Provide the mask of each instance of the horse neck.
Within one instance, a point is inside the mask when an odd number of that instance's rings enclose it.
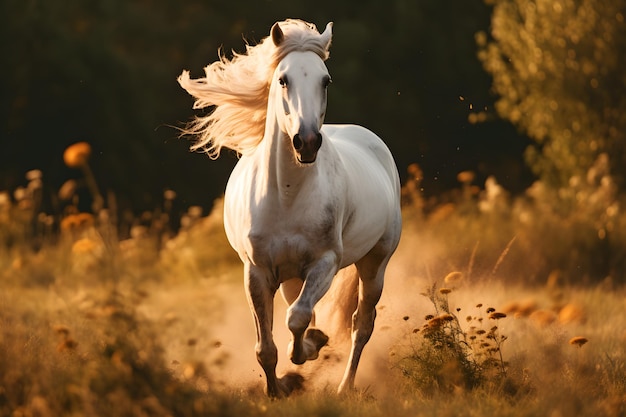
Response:
[[[295,160],[289,137],[279,127],[278,123],[275,120],[274,123],[266,128],[265,136],[262,142],[264,148],[263,159],[268,164],[264,168],[267,175],[266,179],[268,190],[276,192],[278,201],[284,204],[288,204],[294,200],[304,185],[309,184],[312,179],[317,178],[318,163],[307,166],[302,166],[297,164]]]

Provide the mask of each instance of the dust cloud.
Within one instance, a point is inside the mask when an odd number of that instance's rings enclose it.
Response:
[[[166,354],[170,357],[174,367],[184,378],[185,364],[203,362],[213,387],[239,391],[262,390],[265,386],[265,377],[255,355],[255,327],[242,284],[243,278],[236,282],[226,280],[216,284],[210,277],[199,286],[191,285],[171,288],[160,296],[152,296],[152,305],[145,308],[147,314],[170,323],[164,335]],[[356,388],[371,393],[382,393],[392,385],[393,371],[390,364],[390,352],[395,344],[410,332],[412,323],[407,317],[423,317],[427,307],[427,300],[419,294],[425,286],[425,281],[411,274],[406,267],[416,259],[411,243],[405,239],[387,267],[385,288],[377,309],[376,327],[370,341],[365,347],[356,378]],[[279,294],[275,297],[274,337],[279,353],[277,372],[279,376],[289,372],[297,372],[305,377],[304,390],[333,390],[337,388],[345,370],[350,348],[349,326],[351,314],[356,305],[356,289],[357,281],[354,268],[348,268],[339,273],[328,293],[316,307],[316,327],[324,331],[330,338],[328,345],[321,349],[319,359],[297,366],[292,364],[286,354],[290,335],[285,323],[287,305]],[[191,348],[188,340],[194,340]]]

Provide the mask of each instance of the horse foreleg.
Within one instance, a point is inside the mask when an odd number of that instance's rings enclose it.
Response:
[[[273,339],[272,331],[273,321],[273,301],[275,293],[277,289],[271,285],[272,277],[262,269],[246,263],[245,268],[245,287],[248,300],[255,322],[257,335],[255,348],[257,359],[263,370],[266,376],[267,384],[267,394],[271,397],[279,397],[287,395],[293,390],[295,384],[288,384],[278,379],[276,374],[277,356],[277,349]]]
[[[337,263],[337,255],[333,252],[328,252],[307,271],[303,287],[297,298],[289,307],[287,313],[287,325],[292,334],[293,339],[289,347],[290,360],[295,364],[302,364],[307,360],[317,359],[319,351],[328,342],[328,338],[320,329],[308,328],[314,318],[314,307],[327,291],[338,268]]]
[[[352,344],[347,366],[342,380],[339,386],[338,391],[340,394],[353,389],[356,373],[363,349],[368,342],[373,332],[376,315],[376,311],[375,307],[379,300],[382,292],[384,280],[384,273],[389,257],[384,258],[381,263],[379,256],[371,255],[363,259],[357,263],[357,267],[360,277],[358,306],[352,317]]]

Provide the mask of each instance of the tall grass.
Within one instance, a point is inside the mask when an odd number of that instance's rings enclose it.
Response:
[[[525,195],[513,198],[492,179],[480,186],[470,172],[459,175],[460,190],[436,200],[425,201],[420,191],[420,170],[414,165],[404,189],[404,236],[389,269],[388,285],[378,310],[378,326],[365,354],[357,382],[359,390],[339,399],[334,393],[335,382],[329,369],[343,366],[344,354],[340,345],[331,345],[307,371],[305,390],[285,400],[271,401],[264,396],[260,368],[254,363],[252,323],[239,282],[242,268],[223,235],[220,201],[207,217],[196,207],[181,214],[182,224],[173,224],[172,191],[165,193],[161,207],[136,216],[117,212],[114,195],[100,195],[96,177],[89,179],[88,154],[80,154],[74,159],[86,177],[54,193],[55,204],[46,201],[44,174],[31,171],[21,189],[0,192],[0,415],[13,416],[291,416],[383,416],[476,415],[529,416],[542,415],[621,416],[626,414],[626,322],[621,254],[626,246],[621,230],[626,219],[608,181],[592,177],[576,183],[569,190],[548,190],[537,184]],[[90,210],[82,211],[79,197],[82,186],[93,203]],[[42,207],[55,207],[49,214]]]

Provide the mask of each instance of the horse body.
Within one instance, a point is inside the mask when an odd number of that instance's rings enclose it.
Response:
[[[323,61],[330,43],[331,25],[321,34],[302,22],[287,21],[285,34],[278,23],[271,30],[271,41],[278,52],[297,36],[301,45],[280,55],[269,75],[264,132],[257,144],[244,153],[232,173],[226,189],[224,208],[224,224],[229,241],[243,262],[245,287],[257,329],[256,356],[266,375],[268,394],[273,397],[288,394],[291,390],[287,380],[276,377],[277,351],[272,334],[274,296],[279,288],[288,304],[286,323],[292,334],[289,352],[292,362],[299,364],[317,358],[319,351],[329,338],[315,326],[314,307],[329,289],[336,273],[342,268],[354,264],[359,276],[358,305],[352,316],[352,346],[348,363],[339,391],[352,388],[361,352],[372,334],[376,312],[375,307],[382,292],[385,268],[399,241],[401,225],[400,208],[400,186],[396,166],[388,149],[381,139],[365,128],[352,125],[323,125],[326,106],[326,89],[331,80]],[[209,72],[207,66],[207,78],[200,80],[179,79],[182,85],[203,104],[216,99],[208,94]],[[353,293],[341,296],[355,297]]]
[[[339,269],[352,264],[363,257],[386,232],[398,224],[399,181],[395,165],[384,143],[370,131],[355,125],[324,125],[322,129],[324,149],[313,166],[297,168],[306,171],[300,180],[292,177],[282,184],[276,171],[265,166],[265,159],[256,154],[241,157],[232,173],[226,189],[224,221],[229,241],[244,263],[248,261],[274,269],[291,265],[299,274],[290,276],[280,269],[279,283],[289,278],[302,277],[302,266],[319,255],[319,250],[332,250],[337,253]],[[269,139],[262,143],[268,145],[273,142]],[[265,151],[259,146],[257,153]]]

